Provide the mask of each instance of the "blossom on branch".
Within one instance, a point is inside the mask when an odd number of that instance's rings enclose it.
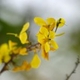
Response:
[[[7,71],[9,68],[8,66],[11,62],[13,66],[13,69],[12,70],[16,72],[17,71],[26,71],[31,69],[32,68],[38,68],[40,66],[41,62],[41,61],[38,55],[38,50],[41,50],[41,54],[44,59],[49,60],[49,53],[50,51],[54,51],[58,49],[59,48],[58,45],[55,40],[56,37],[59,36],[63,35],[65,33],[56,34],[58,28],[64,26],[65,22],[66,21],[62,18],[60,18],[57,20],[53,18],[47,18],[45,21],[44,19],[39,17],[35,17],[34,20],[35,23],[40,26],[40,28],[37,34],[37,41],[38,41],[37,43],[32,45],[33,44],[27,44],[30,42],[28,38],[27,32],[26,31],[28,30],[29,26],[29,22],[25,23],[22,28],[22,30],[18,33],[20,34],[11,33],[7,33],[7,35],[10,35],[14,36],[19,39],[22,45],[23,46],[19,46],[17,42],[10,41],[12,40],[10,38],[8,43],[4,43],[1,45],[0,46],[0,63],[4,63],[4,66],[0,72],[1,73],[6,70],[5,68],[7,67]],[[32,51],[34,55],[33,54],[33,58],[29,61],[24,60],[21,65],[17,65],[16,66],[15,61],[18,55],[19,56],[27,56],[29,55],[29,51]],[[24,46],[25,45],[27,46]]]

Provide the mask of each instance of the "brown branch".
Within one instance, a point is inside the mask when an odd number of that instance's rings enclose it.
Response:
[[[6,62],[0,72],[0,76],[4,71],[8,70],[8,64],[12,62],[15,55],[14,56],[12,53],[11,58],[7,63]]]
[[[28,51],[31,51],[35,49],[40,49],[40,43],[35,43],[37,44],[31,45],[26,47]]]
[[[6,68],[8,67],[6,66],[10,63],[5,63],[3,67],[0,72],[0,74],[9,69]]]
[[[70,78],[75,72],[80,62],[79,59],[79,55],[75,64],[75,66],[69,75],[68,74],[65,80],[69,80]]]

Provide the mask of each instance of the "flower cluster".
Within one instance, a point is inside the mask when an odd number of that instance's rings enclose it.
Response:
[[[45,22],[42,18],[39,17],[35,17],[37,18],[34,18],[35,23],[40,26],[40,29],[37,35],[38,39],[38,41],[41,45],[42,55],[42,57],[48,60],[49,58],[49,54],[48,54],[51,49],[53,51],[58,49],[58,45],[57,44],[54,40],[54,39],[57,35],[56,32],[58,27],[62,27],[65,23],[65,20],[62,18],[58,19],[57,21],[53,18],[47,18]],[[59,33],[58,35],[60,35]]]
[[[37,50],[41,50],[41,54],[44,59],[48,60],[49,58],[49,51],[54,51],[58,49],[58,45],[55,40],[54,40],[56,36],[59,36],[65,33],[57,34],[56,33],[57,29],[63,26],[64,26],[65,22],[66,21],[62,18],[58,18],[60,19],[56,20],[53,18],[48,18],[45,20],[43,20],[43,19],[39,17],[35,17],[34,20],[35,23],[39,26],[40,26],[40,28],[37,34],[37,41],[38,41],[37,43],[33,45],[29,45],[30,41],[28,40],[28,36],[26,32],[29,27],[29,22],[28,22],[25,24],[24,25],[22,29],[19,34],[11,33],[7,33],[7,35],[11,35],[14,36],[19,39],[22,45],[24,45],[24,44],[28,46],[18,46],[18,43],[16,42],[12,42],[10,39],[8,43],[5,43],[0,46],[0,63],[4,63],[5,64],[3,68],[4,71],[7,66],[7,69],[9,69],[8,66],[11,62],[12,63],[14,67],[13,70],[14,71],[19,71],[30,70],[32,68],[38,68],[41,62],[41,61],[38,55]],[[25,60],[22,64],[23,65],[16,66],[14,62],[14,61],[18,55],[19,55],[23,56],[28,55],[29,51],[33,51],[34,55],[31,61],[29,62]]]

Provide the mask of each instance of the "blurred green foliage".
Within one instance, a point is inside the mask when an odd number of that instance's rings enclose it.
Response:
[[[19,40],[13,36],[12,35],[8,35],[5,33],[19,33],[22,26],[18,26],[16,27],[5,22],[4,20],[0,19],[0,29],[1,27],[0,34],[0,44],[7,42],[9,41],[7,40],[18,41],[19,43]]]
[[[71,47],[76,53],[80,54],[80,29],[76,29],[78,30],[73,31],[70,36],[71,42],[70,40],[71,46]]]

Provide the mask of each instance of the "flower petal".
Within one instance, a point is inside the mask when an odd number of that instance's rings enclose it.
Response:
[[[27,49],[25,48],[21,48],[19,54],[22,55],[27,55],[28,53],[27,54]]]
[[[13,70],[14,72],[21,71],[21,68],[19,67],[14,67]]]
[[[10,39],[8,43],[9,45],[9,50],[14,50],[16,47],[17,43],[13,42],[12,42]]]
[[[0,63],[5,62],[6,63],[11,59],[10,52],[8,45],[5,43],[1,45],[0,50]]]
[[[45,48],[46,53],[50,51],[50,46],[48,42],[46,42],[45,45],[44,49]]]
[[[48,24],[56,23],[54,22],[57,21],[53,18],[47,18],[46,20]]]
[[[34,68],[38,68],[40,65],[41,61],[37,54],[35,54],[31,62],[31,67]]]
[[[58,46],[56,42],[52,40],[50,42],[51,46],[55,49],[58,49]]]
[[[4,55],[3,60],[6,64],[11,58],[10,55]]]
[[[24,32],[20,34],[19,37],[20,40],[22,44],[29,43],[27,41],[27,37],[28,37],[26,32]]]
[[[53,18],[47,18],[46,20],[48,24],[48,28],[50,31],[53,30],[56,25],[56,20]]]
[[[40,29],[40,33],[46,37],[48,36],[49,32],[48,31],[45,27],[41,27]]]
[[[49,33],[49,39],[53,39],[55,36],[55,32],[51,31]]]
[[[26,61],[25,61],[22,63],[21,70],[30,70],[31,69],[31,65]]]
[[[8,55],[9,53],[9,49],[7,44],[5,43],[1,45],[0,49],[0,53],[2,53],[2,55]]]
[[[49,60],[49,53],[47,51],[47,54],[44,48],[44,45],[41,46],[42,50],[42,53],[41,54],[44,59]]]
[[[43,35],[40,33],[39,32],[37,36],[38,38],[38,42],[42,44],[43,42],[44,44],[44,39],[45,39],[44,35]]]
[[[35,23],[40,26],[46,25],[46,23],[43,19],[39,17],[35,17],[34,20]]]
[[[24,61],[21,66],[15,67],[13,69],[14,72],[20,71],[29,70],[31,69],[31,65],[26,61]]]
[[[20,34],[26,31],[29,27],[29,22],[28,22],[25,24],[24,25],[20,33]]]

